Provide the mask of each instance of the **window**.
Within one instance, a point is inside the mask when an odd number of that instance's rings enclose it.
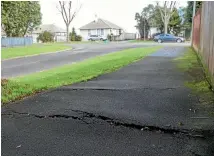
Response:
[[[104,29],[101,29],[101,35],[104,35]]]
[[[100,36],[101,34],[101,29],[97,29],[97,35]]]
[[[91,34],[91,31],[89,29],[88,31],[88,36],[92,35]]]
[[[119,35],[123,34],[122,33],[122,30],[120,28],[119,30]]]

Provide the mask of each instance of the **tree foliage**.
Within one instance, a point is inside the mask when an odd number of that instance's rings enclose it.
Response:
[[[191,1],[188,1],[187,3],[187,7],[182,9],[182,10],[184,13],[184,20],[183,27],[185,30],[185,37],[188,38],[190,37],[190,35],[192,23],[193,7],[193,3],[195,2]],[[196,1],[196,13],[197,11],[201,6],[202,4],[202,1]]]
[[[70,39],[70,41],[81,41],[82,39],[82,37],[81,36],[76,34],[75,28],[73,26],[72,31],[69,35]]]
[[[73,26],[72,31],[69,36],[70,36],[70,41],[75,41],[76,39],[77,34],[76,33],[75,28]]]
[[[48,42],[53,42],[54,40],[54,36],[51,32],[45,31],[41,33],[40,33],[37,39],[37,41],[42,41],[43,43]]]
[[[172,32],[173,34],[177,36],[181,31],[181,26],[182,28],[181,24],[182,20],[179,14],[177,9],[175,8],[174,7],[174,12],[169,21],[168,26],[168,32]]]
[[[2,13],[1,11],[2,23],[2,27],[5,32],[7,36],[16,37],[21,37],[26,35],[26,33],[32,31],[33,29],[41,24],[42,15],[40,11],[40,6],[39,2],[35,1],[2,1],[1,3],[1,7]]]
[[[138,13],[136,13],[135,18],[135,19],[137,22],[136,28],[138,29],[141,37],[142,39],[144,36],[144,25],[145,27],[145,36],[147,37],[149,33],[149,28],[150,30],[149,24],[147,19]]]
[[[142,37],[144,36],[144,32],[143,34],[144,28],[144,23],[145,21],[146,31],[146,36],[148,36],[149,32],[151,27],[157,27],[162,34],[164,31],[164,23],[159,9],[157,5],[155,6],[151,4],[150,3],[147,7],[143,8],[143,10],[140,15],[140,13],[136,13],[135,16],[135,20],[137,21],[137,25],[136,28],[138,29],[141,36]],[[181,26],[182,20],[176,8],[174,8],[173,13],[170,17],[167,29],[167,31],[176,35],[178,35],[181,31]]]
[[[138,29],[141,36],[142,37],[144,37],[144,30],[145,32],[145,37],[147,37],[149,33],[150,27],[152,25],[149,21],[151,20],[153,15],[154,7],[152,4],[149,4],[147,7],[143,8],[142,12],[140,13],[136,13],[135,15],[135,19],[137,22],[136,28]]]
[[[164,4],[162,8],[159,4],[159,2],[157,2],[157,6],[160,12],[161,17],[162,21],[164,24],[164,33],[167,34],[168,30],[168,25],[170,21],[170,19],[174,13],[175,9],[176,1],[164,1]]]

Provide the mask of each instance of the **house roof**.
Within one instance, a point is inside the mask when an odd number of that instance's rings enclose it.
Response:
[[[114,29],[122,29],[122,28],[106,20],[99,18],[98,19],[96,22],[95,20],[79,28],[80,30],[89,29],[100,29],[98,28],[103,29],[107,28]]]
[[[62,32],[62,33],[67,32],[65,30],[61,28],[56,26],[57,25],[51,24],[47,24],[39,26],[36,30],[35,28],[35,32],[34,30],[33,33],[40,33],[46,31],[53,32],[51,33]]]

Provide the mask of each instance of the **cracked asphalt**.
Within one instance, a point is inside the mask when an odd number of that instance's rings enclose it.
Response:
[[[181,46],[173,46],[171,47],[166,47],[143,59],[118,70],[118,71],[100,76],[89,81],[62,87],[42,93],[36,95],[17,102],[6,105],[2,107],[2,155],[7,156],[21,156],[25,155],[34,156],[40,155],[65,156],[76,156],[83,155],[98,156],[102,155],[143,156],[210,156],[214,155],[214,137],[213,132],[214,126],[213,117],[198,119],[194,117],[203,116],[207,116],[207,112],[201,106],[196,95],[192,94],[190,90],[184,86],[184,81],[188,80],[188,76],[178,70],[172,60],[183,53],[185,48]]]

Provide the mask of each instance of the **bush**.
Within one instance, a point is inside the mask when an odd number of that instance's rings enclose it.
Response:
[[[76,42],[77,41],[82,41],[82,36],[78,35],[75,37]]]
[[[113,34],[108,34],[107,37],[108,40],[111,41],[113,40]]]
[[[70,34],[69,33],[70,41],[81,41],[82,39],[82,37],[81,36],[76,34],[75,28],[72,28],[72,32]]]
[[[40,34],[39,35],[37,38],[37,42],[40,41],[44,42],[42,43],[49,42],[53,42],[54,40],[54,36],[51,32],[45,31]]]

